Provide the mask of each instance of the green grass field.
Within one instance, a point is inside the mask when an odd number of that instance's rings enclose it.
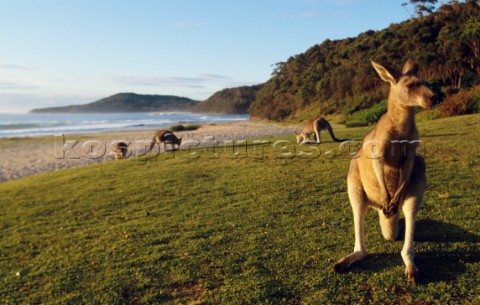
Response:
[[[336,261],[353,249],[353,220],[346,190],[346,177],[349,163],[348,152],[330,140],[318,146],[299,147],[293,144],[294,136],[266,139],[268,143],[247,141],[247,145],[221,147],[161,154],[155,158],[129,159],[43,174],[0,184],[0,302],[7,304],[353,304],[480,304],[480,282],[480,115],[473,115],[418,123],[422,141],[420,153],[426,157],[428,183],[423,206],[418,216],[416,234],[416,263],[421,272],[420,284],[407,284],[400,252],[403,242],[386,242],[381,237],[376,212],[368,212],[366,233],[369,256],[345,274],[333,274],[330,269]],[[335,129],[337,137],[361,139],[370,128]]]

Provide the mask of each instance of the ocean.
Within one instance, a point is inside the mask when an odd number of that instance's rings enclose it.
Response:
[[[170,112],[160,113],[99,113],[77,114],[0,114],[0,137],[21,137],[45,135],[88,133],[96,133],[113,131],[154,129],[165,128],[178,124],[201,124],[244,121],[249,119],[249,115],[196,114],[192,113]]]

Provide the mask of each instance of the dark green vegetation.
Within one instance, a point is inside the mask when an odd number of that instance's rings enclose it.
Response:
[[[177,111],[182,110],[186,111],[199,102],[183,97],[159,95],[143,95],[132,93],[121,93],[84,105],[75,105],[63,107],[58,107],[38,109],[31,110],[32,113],[94,113],[105,112],[109,113],[118,112],[143,112],[166,111]]]
[[[246,86],[235,88],[230,88],[217,92],[206,100],[196,105],[194,109],[196,112],[215,113],[242,114],[246,113],[251,104],[255,100],[257,93],[261,88],[261,84],[256,86]]]
[[[378,121],[378,120],[387,110],[387,100],[384,100],[378,103],[367,109],[360,110],[352,114],[347,116],[344,123],[346,127],[353,127],[366,126],[371,125]]]
[[[195,124],[191,124],[187,125],[179,124],[180,125],[175,125],[170,127],[170,130],[173,131],[183,131],[196,130],[200,128],[202,126]]]
[[[386,98],[388,91],[388,84],[382,82],[370,64],[371,59],[400,70],[406,59],[412,59],[420,63],[420,73],[437,93],[440,101],[457,93],[456,100],[444,108],[439,115],[444,116],[459,114],[451,108],[461,109],[465,108],[461,114],[478,112],[480,76],[480,7],[477,1],[465,1],[442,6],[435,12],[424,17],[412,19],[379,31],[368,31],[356,37],[333,41],[327,40],[320,44],[312,47],[304,53],[291,57],[285,62],[278,63],[270,80],[266,82],[258,93],[256,100],[249,109],[251,116],[276,120],[303,120],[310,116],[337,113],[348,115],[364,108],[368,108]],[[472,104],[462,98],[467,93],[461,93],[477,87],[469,93],[478,102]]]
[[[403,242],[386,242],[381,237],[376,213],[370,211],[367,216],[366,237],[370,255],[344,275],[329,272],[335,261],[353,249],[353,220],[346,192],[346,178],[349,162],[348,149],[339,150],[338,143],[328,142],[318,146],[296,146],[293,135],[272,139],[267,143],[248,141],[248,146],[211,148],[160,154],[156,157],[124,160],[49,173],[0,184],[0,302],[4,304],[292,304],[480,304],[480,211],[478,203],[480,196],[480,157],[478,147],[480,114],[419,123],[421,154],[426,157],[428,183],[422,208],[419,213],[416,234],[416,263],[421,271],[420,284],[407,284],[400,252]],[[371,127],[348,129],[334,126],[337,137],[361,139]]]

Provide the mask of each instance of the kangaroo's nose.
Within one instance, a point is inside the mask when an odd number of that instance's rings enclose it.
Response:
[[[435,94],[432,91],[428,90],[428,91],[423,93],[423,96],[422,101],[421,101],[419,106],[423,108],[429,108],[433,105],[434,101]]]
[[[433,92],[431,92],[428,98],[429,99],[431,104],[437,104],[438,100],[438,98],[437,94],[436,94]]]

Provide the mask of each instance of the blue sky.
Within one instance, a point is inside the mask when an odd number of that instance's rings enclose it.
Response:
[[[370,29],[379,30],[409,18],[413,8],[400,6],[405,0],[170,0],[0,0],[0,113],[13,112],[25,112],[34,108],[87,103],[120,92],[134,92],[142,94],[169,94],[204,100],[217,91],[225,88],[262,83],[269,79],[275,63],[284,61],[327,39],[338,39],[355,36]]]

